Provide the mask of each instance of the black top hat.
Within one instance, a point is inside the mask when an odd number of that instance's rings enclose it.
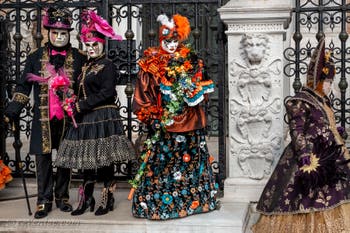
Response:
[[[55,8],[51,7],[47,9],[43,19],[43,24],[44,28],[49,29],[53,28],[58,29],[65,29],[70,31],[74,29],[72,28],[71,27],[72,21],[72,17],[70,12],[66,9],[62,8]]]

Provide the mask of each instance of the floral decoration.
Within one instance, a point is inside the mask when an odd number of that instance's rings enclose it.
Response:
[[[2,160],[0,160],[0,190],[5,188],[5,184],[9,182],[13,179],[11,175],[11,170],[4,164]]]
[[[162,99],[165,103],[161,120],[163,124],[168,126],[173,124],[176,116],[182,113],[187,106],[192,107],[197,105],[204,100],[204,94],[206,94],[214,91],[214,85],[212,80],[204,81],[203,78],[203,64],[202,60],[198,59],[197,56],[190,45],[184,45],[179,51],[174,53],[174,56],[169,59],[167,67],[165,67],[166,74],[161,77],[160,89],[163,95]]]

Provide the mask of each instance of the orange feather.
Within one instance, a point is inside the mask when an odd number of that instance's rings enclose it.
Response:
[[[173,16],[173,19],[176,26],[176,30],[179,36],[179,40],[182,41],[186,40],[187,39],[189,35],[191,30],[190,25],[190,24],[187,18],[178,14],[177,14]]]

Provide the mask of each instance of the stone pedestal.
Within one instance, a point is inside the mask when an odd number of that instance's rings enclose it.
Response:
[[[291,2],[287,1],[267,0],[232,0],[219,10],[222,19],[228,26],[226,33],[228,37],[229,105],[229,117],[228,176],[225,182],[225,200],[230,200],[236,202],[246,202],[257,201],[263,188],[267,181],[283,149],[283,119],[284,111],[283,102],[285,94],[283,90],[284,81],[288,82],[283,73],[283,55],[285,38],[291,15]]]

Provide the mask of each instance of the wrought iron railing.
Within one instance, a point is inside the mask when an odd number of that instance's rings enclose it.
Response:
[[[10,45],[7,51],[9,67],[6,78],[5,89],[5,102],[12,97],[12,93],[16,79],[20,77],[28,54],[36,47],[41,45],[46,36],[41,27],[41,16],[44,8],[51,6],[62,6],[68,8],[73,16],[75,31],[79,31],[80,25],[80,12],[85,8],[96,9],[103,17],[116,26],[119,33],[126,37],[120,44],[109,40],[107,56],[114,61],[121,79],[121,84],[125,86],[126,103],[118,102],[125,123],[124,127],[126,133],[130,139],[143,130],[131,112],[131,106],[133,91],[133,85],[138,69],[137,62],[141,55],[143,50],[149,46],[155,46],[159,43],[157,39],[159,25],[156,21],[157,15],[164,13],[171,15],[175,13],[179,13],[188,17],[192,26],[191,41],[205,62],[209,75],[217,85],[217,91],[211,97],[207,110],[209,123],[208,132],[210,136],[219,137],[218,146],[219,150],[218,161],[214,161],[214,167],[218,173],[218,179],[222,187],[226,171],[226,156],[225,152],[226,122],[225,112],[226,106],[226,58],[226,44],[224,31],[225,29],[216,9],[228,1],[216,0],[137,0],[82,0],[78,1],[68,0],[61,1],[57,0],[0,0],[0,20],[6,20],[9,26],[10,40]],[[20,117],[20,123],[18,129],[23,136],[29,137],[32,118],[32,107],[29,103],[23,110]],[[116,175],[129,178],[136,168],[135,164],[129,163],[115,164]],[[21,149],[25,173],[29,175],[35,175],[35,164],[28,152]],[[17,170],[13,161],[4,149],[5,145],[0,144],[3,151],[2,158],[6,160],[16,175]],[[81,44],[76,38],[72,37],[73,45],[83,48]],[[19,135],[8,130],[6,135]],[[14,143],[14,148],[17,149],[20,144]],[[27,38],[34,38],[28,42]],[[0,126],[5,127],[1,121]]]
[[[350,60],[349,58],[350,50],[346,43],[348,38],[348,30],[350,19],[349,15],[350,11],[350,4],[345,0],[296,0],[293,10],[294,18],[293,16],[295,30],[293,36],[294,46],[287,48],[284,52],[284,56],[288,63],[284,68],[285,75],[289,77],[294,77],[293,87],[296,92],[302,87],[302,83],[307,71],[307,68],[312,52],[317,44],[317,40],[325,36],[326,41],[326,49],[331,51],[336,67],[336,83],[335,90],[339,89],[338,94],[336,90],[330,95],[336,118],[337,123],[346,128],[350,123],[349,111],[350,100],[349,98],[347,77],[350,73],[349,64]]]

